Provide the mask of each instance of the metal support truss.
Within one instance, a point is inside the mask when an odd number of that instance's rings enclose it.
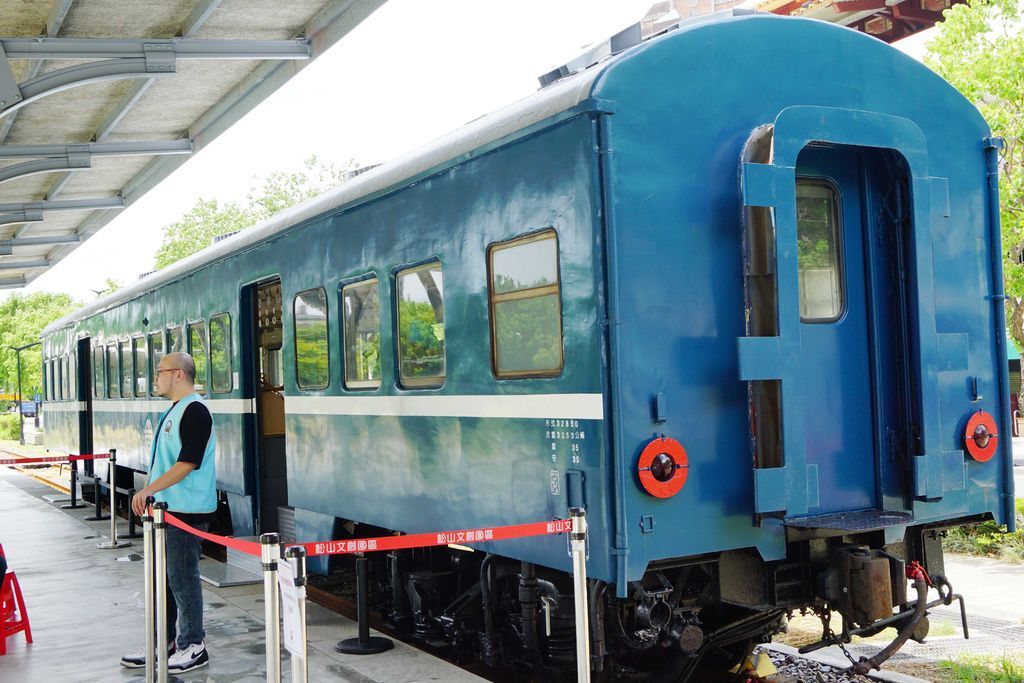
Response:
[[[282,40],[201,40],[187,38],[164,40],[46,38],[0,38],[0,118],[42,97],[86,84],[114,80],[166,76],[175,74],[177,59],[230,59],[307,60],[311,58],[311,47],[306,39]],[[80,59],[97,60],[60,69],[31,78],[20,84],[15,82],[9,63],[12,59],[42,60],[47,59]]]
[[[71,234],[31,237],[12,238],[0,240],[0,256],[4,256],[11,255],[15,247],[41,246],[78,244],[82,241],[82,237],[76,233]]]
[[[0,160],[34,159],[0,169],[0,183],[36,174],[90,168],[92,156],[167,155],[188,154],[192,153],[193,145],[189,139],[170,141],[142,142],[114,142],[75,144],[0,145]]]
[[[0,203],[0,225],[4,225],[42,221],[44,212],[92,210],[97,209],[112,209],[123,208],[125,203],[123,197],[106,197],[105,198],[55,201],[47,201],[16,203]],[[21,242],[23,246],[33,242]],[[40,244],[48,244],[52,242],[36,242]],[[0,240],[0,246],[4,245],[4,241]]]
[[[0,270],[14,270],[40,268],[46,268],[51,265],[51,261],[48,259],[38,259],[36,260],[13,262],[4,262],[0,261]]]
[[[19,224],[33,222],[41,222],[43,219],[43,211],[35,209],[26,209],[22,210],[0,213],[0,225]]]
[[[0,278],[0,289],[4,289],[19,288],[24,286],[27,284],[25,276],[16,276],[18,277]]]

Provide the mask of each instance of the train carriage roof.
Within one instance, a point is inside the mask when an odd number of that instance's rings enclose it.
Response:
[[[148,275],[118,291],[56,321],[43,330],[44,335],[131,300],[238,252],[242,252],[318,216],[398,188],[434,173],[440,167],[459,160],[579,106],[592,97],[608,67],[643,46],[633,45],[617,50],[608,50],[606,45],[588,52],[589,58],[575,60],[567,75],[552,81],[550,73],[541,79],[549,84],[521,100],[480,118],[392,161],[372,169],[313,199],[285,210],[247,229],[220,241],[155,273]],[[855,32],[863,40],[883,46],[882,42],[859,33],[816,20],[785,18],[744,9],[732,9],[682,21],[670,33],[682,33],[702,26],[753,19],[776,22],[799,21],[816,25],[822,30]],[[900,58],[911,64],[918,63],[899,52]],[[938,79],[929,69],[920,64],[921,71]],[[666,37],[662,34],[642,42],[650,42]]]

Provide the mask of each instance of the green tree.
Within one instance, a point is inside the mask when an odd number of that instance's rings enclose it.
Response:
[[[0,303],[0,386],[12,393],[17,391],[16,353],[10,347],[20,347],[38,341],[43,327],[81,306],[67,294],[39,293],[26,295],[15,293]],[[28,397],[41,390],[41,360],[40,347],[36,346],[21,352],[22,393]]]
[[[971,0],[945,11],[945,20],[939,27],[937,37],[928,45],[927,64],[955,87],[976,106],[988,122],[995,135],[1003,137],[1006,143],[1000,165],[1000,196],[1007,320],[1008,329],[1020,347],[1024,344],[1024,265],[1021,261],[1024,254],[1024,35],[1021,31],[1022,9],[1019,0]]]
[[[322,162],[314,155],[305,160],[303,170],[293,173],[275,172],[262,179],[254,177],[245,203],[233,202],[222,203],[215,199],[200,199],[179,221],[165,226],[162,243],[155,255],[155,268],[159,270],[209,246],[216,237],[243,230],[285,209],[314,197],[340,184],[357,164],[352,160],[343,168]]]

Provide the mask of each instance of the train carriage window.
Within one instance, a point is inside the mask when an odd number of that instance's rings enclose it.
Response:
[[[496,375],[505,378],[524,378],[559,375],[563,366],[563,336],[561,319],[557,237],[555,231],[547,231],[491,246],[489,250],[490,302],[492,337],[492,365]]]
[[[837,191],[831,184],[816,180],[798,179],[796,187],[797,203],[798,275],[800,313],[802,322],[820,323],[837,321],[841,316],[845,306],[840,251],[841,247]]]
[[[96,398],[102,398],[104,395],[104,378],[105,374],[104,353],[104,348],[100,346],[93,347],[93,396]]]
[[[60,367],[61,386],[60,389],[60,399],[65,400],[69,399],[70,395],[68,383],[69,376],[68,369],[68,356],[66,355],[59,359]]]
[[[182,334],[182,329],[179,325],[168,329],[168,353],[181,352],[185,350]]]
[[[208,363],[209,355],[205,322],[196,322],[188,325],[189,335],[189,352],[192,356],[195,363],[195,392],[205,396],[207,392]]]
[[[116,345],[111,344],[106,347],[107,354],[106,362],[107,398],[118,398],[119,380],[119,370]]]
[[[231,320],[229,314],[225,313],[210,317],[210,342],[211,388],[214,393],[226,393],[232,391],[231,360]]]
[[[162,330],[149,334],[150,346],[149,367],[150,389],[151,395],[156,396],[156,384],[155,380],[159,363],[164,355],[164,334]]]
[[[299,293],[294,300],[293,305],[296,345],[296,374],[298,386],[303,389],[322,389],[327,387],[329,382],[328,314],[326,293],[323,287]]]
[[[374,278],[345,286],[342,290],[343,310],[344,377],[346,388],[362,389],[379,387],[381,374],[380,341],[380,324],[378,280]]]
[[[144,398],[147,394],[147,355],[146,342],[145,338],[140,336],[132,339],[132,349],[134,360],[134,395],[139,398]]]
[[[426,387],[443,385],[446,373],[445,327],[442,267],[440,263],[433,263],[397,273],[399,378],[402,385],[410,387]]]
[[[78,400],[77,385],[77,374],[76,355],[74,351],[68,355],[68,387],[69,389],[68,400]]]
[[[42,361],[42,392],[44,401],[50,401],[49,387],[48,383],[50,374],[49,369],[49,362],[44,358]]]
[[[131,398],[133,395],[133,365],[130,344],[128,340],[118,342],[120,368],[121,396],[125,398]]]

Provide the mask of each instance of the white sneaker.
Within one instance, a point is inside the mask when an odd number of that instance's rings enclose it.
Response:
[[[144,647],[133,653],[123,656],[120,661],[121,665],[127,668],[142,668],[146,666],[146,651]],[[168,646],[168,656],[173,655],[176,649],[175,643],[172,641]]]
[[[209,663],[209,658],[204,641],[178,650],[168,658],[168,671],[171,673],[181,673],[205,666]]]

